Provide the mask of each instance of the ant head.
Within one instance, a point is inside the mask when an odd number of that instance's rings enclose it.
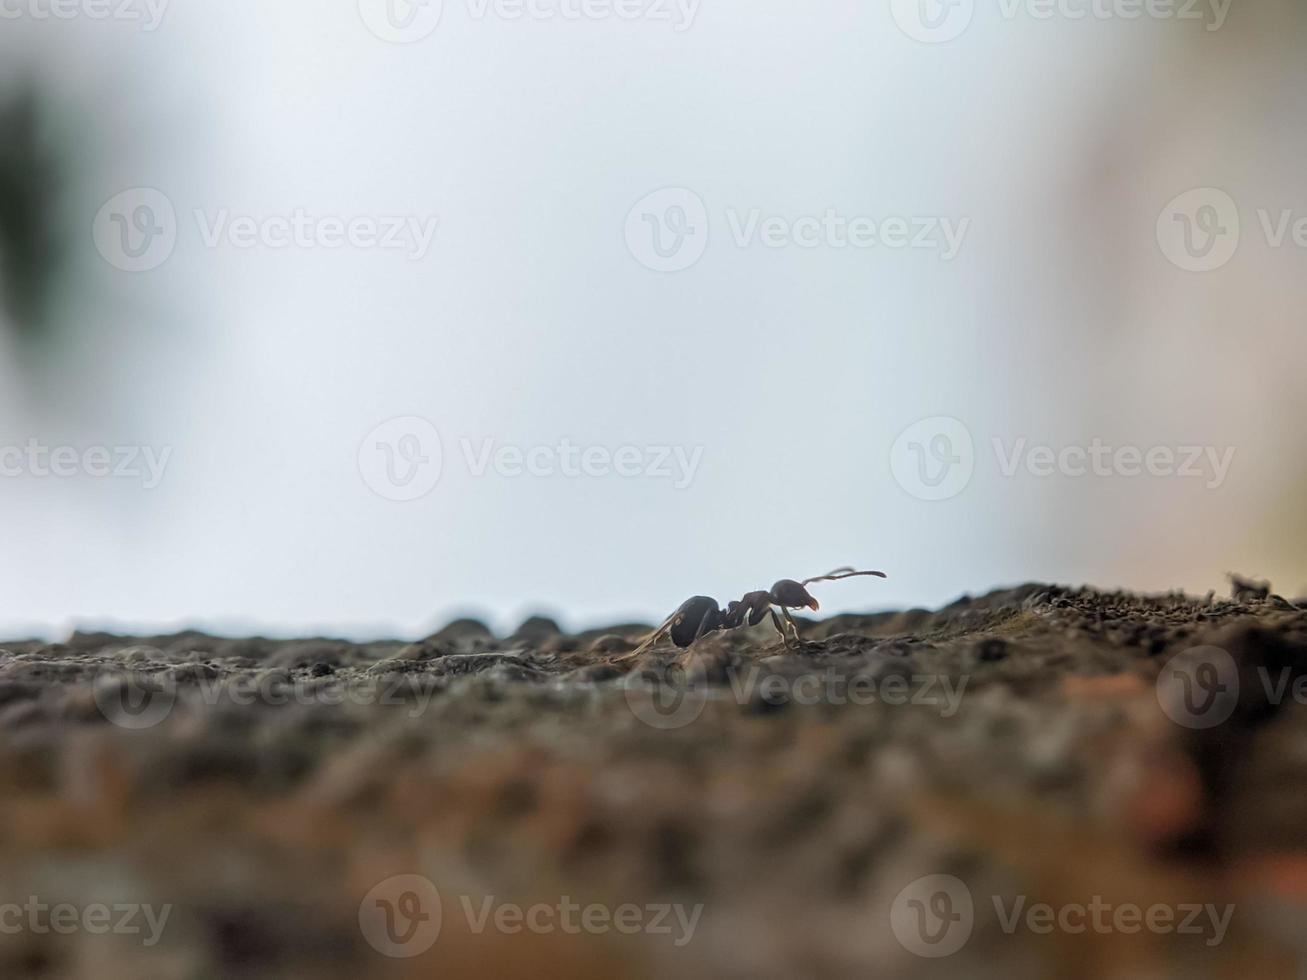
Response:
[[[770,592],[771,600],[778,605],[788,608],[798,608],[805,607],[817,611],[820,607],[816,599],[810,595],[804,586],[797,581],[786,579],[775,583]]]

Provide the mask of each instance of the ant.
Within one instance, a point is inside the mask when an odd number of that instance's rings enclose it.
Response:
[[[795,608],[819,609],[819,602],[808,593],[806,586],[818,582],[861,576],[888,577],[881,571],[857,571],[851,567],[840,567],[824,575],[799,581],[783,579],[775,583],[769,591],[754,591],[746,594],[739,600],[731,601],[725,610],[721,609],[717,601],[708,596],[694,596],[687,600],[634,650],[618,659],[625,660],[638,656],[667,634],[678,648],[687,648],[704,635],[717,631],[757,625],[770,613],[772,623],[786,645],[791,645],[781,619],[788,625],[796,645],[801,649],[804,643],[799,636],[797,624],[788,610]]]

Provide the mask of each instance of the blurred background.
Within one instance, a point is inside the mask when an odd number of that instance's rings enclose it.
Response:
[[[726,597],[848,563],[888,570],[889,581],[827,585],[823,609],[936,605],[1007,583],[1037,580],[1150,590],[1222,588],[1228,570],[1269,578],[1287,596],[1307,595],[1302,304],[1307,283],[1303,44],[1307,12],[1289,0],[1154,3],[782,3],[771,0],[581,3],[383,0],[50,5],[46,0],[7,0],[0,30],[0,633],[53,635],[75,623],[374,635],[415,633],[466,611],[506,628],[531,611],[555,612],[570,626],[660,617],[694,592]],[[1113,452],[1099,469],[1078,465],[1100,444]]]

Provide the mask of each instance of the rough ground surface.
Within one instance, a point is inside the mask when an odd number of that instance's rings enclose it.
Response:
[[[1297,977],[1307,947],[1307,683],[1307,613],[1299,604],[1239,586],[1233,599],[1140,596],[1032,585],[956,602],[945,609],[804,621],[805,650],[787,653],[767,626],[703,639],[682,668],[670,647],[619,663],[638,627],[568,637],[541,619],[502,639],[464,620],[417,644],[77,635],[64,644],[0,643],[0,903],[172,905],[161,939],[149,947],[143,935],[0,928],[0,975],[93,978],[632,977]],[[375,887],[396,875],[422,875],[440,890],[440,936],[422,955],[396,959],[374,949],[385,901],[395,902],[391,952],[413,952],[432,922],[410,880]],[[509,917],[476,929],[482,909],[545,904],[534,930]],[[578,906],[639,906],[622,924],[557,912],[564,898]],[[1206,913],[1183,926],[1190,906],[1234,907],[1220,936]],[[687,915],[703,903],[692,934],[649,906],[674,905]],[[929,875],[953,875],[971,898],[941,893]],[[1012,912],[1050,904],[1053,927]],[[1154,916],[1152,927],[1112,915],[1124,905]],[[928,958],[954,942],[954,925],[971,930],[952,956]],[[1106,929],[1073,913],[1099,903]]]

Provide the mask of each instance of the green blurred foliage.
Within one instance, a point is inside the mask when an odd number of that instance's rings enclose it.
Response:
[[[53,313],[56,280],[65,254],[57,215],[61,183],[56,154],[49,145],[49,111],[36,87],[27,82],[9,95],[0,95],[0,285],[4,286],[1,298],[7,318],[24,338],[38,341],[48,333]]]

